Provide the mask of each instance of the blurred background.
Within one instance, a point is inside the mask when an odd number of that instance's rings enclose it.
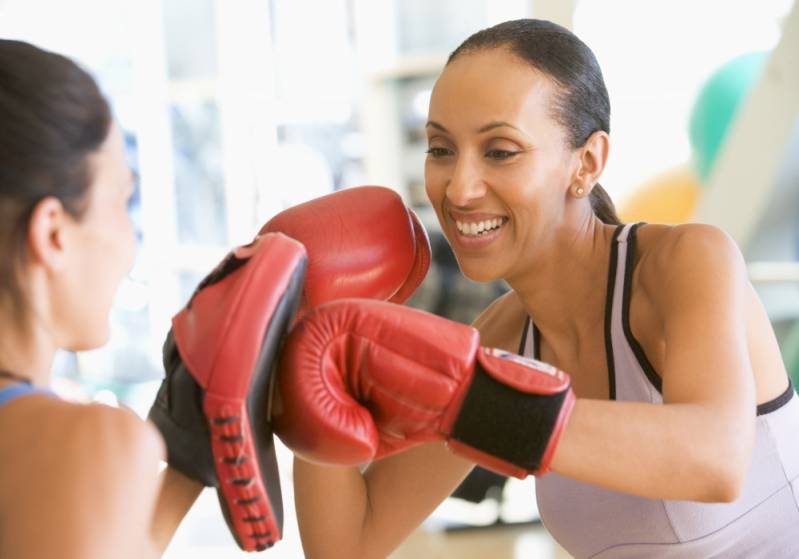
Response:
[[[362,184],[382,184],[396,189],[421,216],[430,233],[436,261],[425,283],[409,304],[467,323],[491,300],[506,289],[503,284],[476,284],[461,277],[425,199],[423,182],[424,126],[431,87],[449,52],[474,31],[504,20],[530,16],[550,19],[572,29],[593,49],[603,70],[612,101],[611,156],[602,180],[625,220],[670,223],[697,221],[717,224],[733,235],[745,254],[752,279],[772,318],[789,372],[799,384],[799,16],[793,0],[123,0],[0,0],[0,36],[28,41],[75,58],[99,80],[125,133],[130,163],[140,177],[131,210],[138,232],[139,248],[136,265],[117,296],[111,342],[99,351],[59,354],[55,367],[57,388],[65,397],[126,405],[145,416],[163,374],[159,351],[172,315],[185,303],[197,283],[233,245],[248,242],[263,222],[286,207],[335,190]],[[392,557],[566,557],[537,521],[532,481],[510,481],[478,469]],[[167,550],[166,557],[244,557],[228,534],[213,494],[205,492]],[[302,557],[292,503],[290,452],[280,446],[286,514],[285,540],[266,553],[271,557]]]

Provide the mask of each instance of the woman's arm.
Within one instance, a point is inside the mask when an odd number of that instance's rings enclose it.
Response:
[[[472,463],[451,453],[442,443],[428,443],[372,464],[363,473],[357,468],[322,466],[295,459],[294,468],[295,503],[304,552],[309,559],[326,558],[381,558],[386,556],[402,542],[458,485],[473,467]]]
[[[553,470],[570,477],[616,490],[651,498],[726,501],[735,500],[742,487],[751,456],[755,424],[755,389],[748,351],[744,308],[747,282],[744,264],[738,249],[726,235],[711,227],[693,225],[680,227],[657,253],[657,259],[640,272],[658,280],[644,280],[662,324],[665,358],[662,372],[664,405],[578,399],[552,463]]]
[[[160,480],[160,488],[157,499],[155,510],[152,519],[150,536],[159,555],[163,553],[181,522],[193,505],[203,488],[202,484],[186,476],[168,465],[161,473]]]
[[[452,453],[443,443],[427,443],[371,464],[363,473],[357,468],[322,466],[296,458],[294,464],[294,487],[297,516],[304,549],[308,558],[363,557],[385,557],[394,549],[451,493],[473,468],[473,463]],[[487,344],[512,351],[516,349],[525,314],[515,294],[509,292],[490,305],[477,319],[474,324]]]

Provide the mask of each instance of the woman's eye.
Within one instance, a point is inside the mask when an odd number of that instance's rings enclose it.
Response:
[[[495,150],[489,150],[486,154],[487,158],[498,160],[505,160],[510,158],[518,154],[518,151],[514,151],[494,149]]]
[[[443,157],[451,154],[451,151],[449,149],[440,147],[431,147],[425,152],[430,156],[434,158]]]

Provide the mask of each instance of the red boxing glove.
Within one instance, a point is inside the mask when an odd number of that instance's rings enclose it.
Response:
[[[281,401],[274,412],[275,433],[297,454],[312,461],[350,465],[362,464],[426,441],[447,440],[450,449],[491,470],[521,478],[546,472],[575,400],[568,375],[547,364],[498,350],[480,347],[476,329],[420,311],[383,302],[363,300],[345,300],[327,304],[310,311],[288,337],[279,363],[278,384]]]
[[[389,188],[374,186],[364,186],[342,190],[298,205],[279,213],[263,226],[260,233],[281,232],[301,242],[306,248],[309,258],[302,303],[302,311],[328,301],[350,297],[372,298],[401,303],[408,299],[424,279],[430,265],[430,246],[426,232],[413,211],[407,208],[398,194]]]

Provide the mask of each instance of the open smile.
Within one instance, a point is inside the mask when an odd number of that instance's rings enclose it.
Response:
[[[465,214],[458,212],[451,212],[450,217],[456,231],[453,241],[463,249],[481,249],[491,244],[501,236],[509,220],[507,216],[492,214]]]
[[[492,219],[476,221],[467,221],[455,220],[456,227],[459,233],[464,236],[478,236],[487,234],[498,229],[508,222],[508,217],[497,217]]]

